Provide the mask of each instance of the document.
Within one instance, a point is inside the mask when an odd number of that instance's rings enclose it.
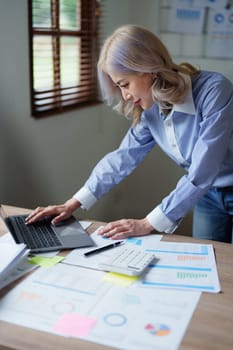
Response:
[[[206,57],[227,58],[233,58],[233,7],[231,6],[228,10],[224,9],[210,10],[207,27],[206,50]]]
[[[0,277],[0,289],[1,289],[20,278],[26,274],[36,269],[38,267],[28,262],[28,256],[27,254],[23,256],[22,257],[15,266],[8,270],[7,273],[6,273]]]
[[[0,320],[67,337],[76,337],[89,341],[126,350],[153,350],[157,349],[170,350],[177,350],[200,297],[201,293],[197,292],[162,289],[145,289],[133,284],[127,287],[117,286],[104,280],[105,272],[60,263],[50,268],[39,268],[4,296],[0,301]]]
[[[20,244],[8,243],[6,242],[2,243],[0,239],[0,276],[17,263],[26,250],[26,248],[25,244]]]
[[[12,238],[12,236],[8,233],[0,238],[0,289],[4,288],[4,287],[17,279],[21,277],[25,274],[36,268],[32,265],[28,262],[28,256],[29,250],[27,249],[25,244],[16,244]]]
[[[137,281],[141,286],[148,287],[154,287],[178,289],[191,290],[197,290],[207,292],[217,293],[221,291],[217,270],[213,246],[210,244],[182,243],[163,242],[158,242],[156,247],[148,249],[148,251],[153,252],[159,260],[157,264],[152,264],[147,274],[142,279]]]
[[[169,25],[169,30],[173,32],[184,33],[193,33],[197,34],[202,33],[204,25],[205,11],[207,10],[203,6],[197,7],[191,5],[189,0],[176,0],[175,2],[171,2],[170,18]]]

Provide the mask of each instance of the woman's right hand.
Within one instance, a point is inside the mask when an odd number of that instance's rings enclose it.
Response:
[[[27,224],[31,224],[45,217],[46,216],[53,216],[52,224],[56,225],[57,224],[61,221],[67,219],[71,216],[73,212],[81,206],[80,202],[73,198],[71,198],[63,204],[59,205],[50,205],[46,207],[38,207],[26,218],[26,222]]]

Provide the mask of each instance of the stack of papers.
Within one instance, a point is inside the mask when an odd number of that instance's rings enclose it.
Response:
[[[0,276],[2,276],[2,274],[7,273],[7,271],[13,267],[24,254],[26,250],[26,245],[24,244],[14,244],[5,242],[1,242],[0,245]]]
[[[30,269],[32,269],[32,265],[29,264],[27,260],[29,250],[27,249],[25,244],[17,244],[13,242],[2,239],[0,241],[0,289],[4,287],[8,284],[12,282],[26,273]]]

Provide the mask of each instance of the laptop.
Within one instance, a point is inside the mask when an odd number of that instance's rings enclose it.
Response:
[[[1,215],[7,227],[14,239],[16,243],[24,243],[30,251],[30,253],[43,253],[58,250],[79,248],[82,247],[95,246],[95,242],[76,219],[72,216],[58,224],[54,225],[51,223],[52,217],[46,217],[33,224],[26,224],[25,220],[28,215],[13,215],[7,216]]]

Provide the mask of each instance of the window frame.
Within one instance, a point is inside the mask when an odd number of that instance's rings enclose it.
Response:
[[[99,95],[97,76],[97,64],[99,49],[99,28],[100,6],[98,0],[80,0],[81,16],[81,23],[80,30],[65,30],[59,28],[59,0],[50,0],[53,13],[52,25],[50,29],[37,27],[33,28],[33,0],[28,0],[29,34],[29,53],[30,77],[31,115],[36,118],[41,118],[57,114],[76,109],[98,104],[102,102]],[[51,46],[53,55],[53,89],[35,90],[34,83],[33,71],[34,67],[33,52],[33,40],[36,35],[46,35],[51,37],[53,42]],[[77,86],[61,87],[60,70],[60,40],[66,36],[80,38],[81,45],[79,53],[80,61],[80,82]],[[65,99],[69,92],[72,88],[76,89],[75,93],[70,93],[74,98],[70,97],[73,102],[67,103]],[[46,100],[53,101],[46,104]],[[43,105],[40,105],[41,101]]]

